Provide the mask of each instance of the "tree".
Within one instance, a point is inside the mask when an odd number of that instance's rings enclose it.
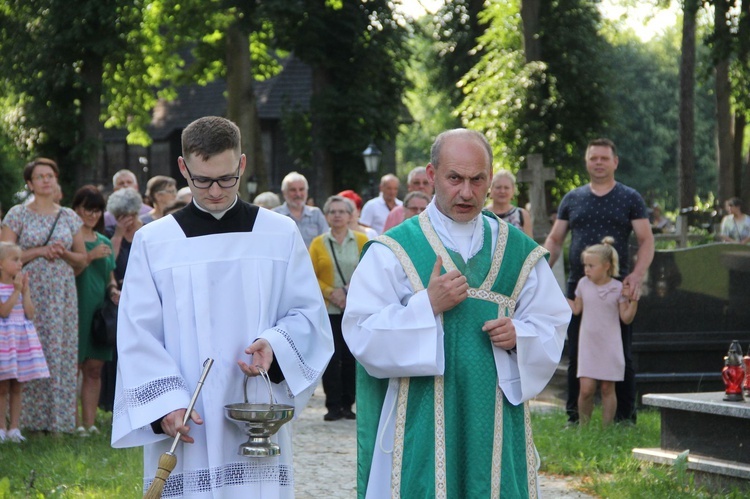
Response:
[[[556,0],[539,4],[539,36],[541,60],[527,63],[522,48],[521,13],[516,2],[505,0],[490,3],[480,18],[488,24],[486,33],[479,40],[484,52],[479,62],[471,69],[462,82],[465,98],[459,109],[464,125],[484,132],[493,146],[496,161],[502,167],[516,171],[529,153],[543,153],[545,164],[557,167],[557,187],[553,190],[557,197],[572,187],[581,183],[583,151],[589,139],[600,134],[608,111],[608,105],[603,93],[603,80],[599,68],[603,51],[602,41],[597,32],[600,18],[594,2],[585,0]]]
[[[402,96],[406,83],[404,74],[407,57],[405,42],[406,31],[394,18],[390,3],[385,0],[373,0],[366,2],[350,0],[320,2],[311,0],[304,0],[302,11],[295,9],[295,2],[277,3],[271,17],[279,46],[290,51],[313,68],[314,85],[309,120],[300,123],[302,127],[310,126],[312,158],[320,182],[315,191],[320,195],[367,184],[361,153],[371,140],[379,141],[381,145],[395,140],[403,110]]]
[[[603,59],[608,62],[602,69],[607,75],[607,94],[612,106],[605,134],[616,141],[620,157],[617,178],[639,191],[649,203],[657,201],[666,209],[694,206],[694,197],[689,198],[686,205],[680,204],[679,153],[681,145],[680,128],[680,64],[683,59],[681,27],[677,24],[665,30],[664,34],[645,43],[633,33],[618,27],[605,26],[605,35],[609,43]],[[694,76],[692,80],[694,88],[694,103],[690,108],[694,114],[695,137],[699,137],[693,148],[695,159],[695,195],[706,197],[716,189],[715,142],[704,138],[715,136],[715,100],[713,94],[713,79]],[[697,46],[695,58],[696,66],[710,64],[710,55],[706,46]]]
[[[696,36],[696,17],[700,2],[696,0],[686,0],[683,5],[682,42],[680,72],[679,153],[678,157],[679,179],[678,185],[679,195],[679,206],[681,208],[693,207],[696,188],[695,179],[695,169],[694,130],[695,124],[694,111]]]
[[[413,120],[408,123],[402,123],[398,137],[398,154],[397,162],[399,174],[403,179],[412,168],[419,166],[425,166],[429,160],[430,147],[436,136],[443,131],[457,126],[457,119],[453,114],[450,94],[451,90],[435,83],[438,77],[432,48],[433,40],[425,27],[431,21],[424,17],[416,22],[420,24],[408,41],[411,55],[410,62],[406,69],[406,76],[412,85],[405,90],[405,103]]]
[[[15,136],[25,156],[43,155],[55,158],[60,163],[63,183],[77,185],[96,178],[94,167],[99,147],[99,122],[104,65],[117,65],[123,63],[123,54],[135,49],[127,35],[141,22],[136,0],[79,0],[73,9],[67,0],[7,0],[0,5],[0,67],[7,89],[15,96],[16,120],[9,125],[12,130],[24,132]]]
[[[717,196],[719,200],[723,201],[733,196],[734,190],[733,139],[731,102],[731,84],[729,75],[730,59],[732,50],[729,23],[729,0],[713,0],[715,14],[714,23],[713,47],[717,110],[717,134],[718,187]]]
[[[477,41],[485,33],[486,25],[480,20],[480,14],[483,10],[486,2],[482,0],[455,0],[446,2],[427,22],[422,24],[427,34],[433,38],[434,42],[432,53],[435,54],[428,59],[433,69],[432,74],[432,83],[441,93],[446,92],[450,99],[451,107],[457,107],[463,99],[462,91],[457,84],[464,76],[481,58],[483,51],[483,45]]]

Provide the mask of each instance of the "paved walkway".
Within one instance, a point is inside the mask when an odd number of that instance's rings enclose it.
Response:
[[[332,499],[347,499],[356,498],[356,421],[342,420],[326,423],[322,418],[326,411],[324,405],[325,396],[320,385],[299,420],[293,421],[295,449],[294,461],[295,469],[295,491],[297,499],[318,499],[324,497]],[[563,499],[585,499],[593,497],[575,490],[575,480],[568,478],[540,475],[540,484],[542,496],[546,498]],[[556,397],[555,388],[551,387],[532,404],[533,410],[559,410],[560,402]]]

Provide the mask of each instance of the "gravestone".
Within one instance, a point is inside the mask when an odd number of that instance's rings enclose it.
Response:
[[[703,392],[724,390],[721,374],[724,358],[732,340],[738,339],[744,351],[750,344],[750,246],[734,244],[711,244],[675,250],[656,251],[646,279],[633,326],[633,359],[638,394],[659,393]]]
[[[728,402],[723,400],[724,392],[649,394],[643,397],[644,404],[660,408],[661,428],[660,448],[635,448],[632,453],[637,459],[671,465],[681,456],[685,459],[687,469],[696,473],[696,483],[705,483],[712,488],[723,490],[732,487],[750,488],[750,448],[746,444],[746,436],[750,431],[750,404],[747,400],[739,402]]]
[[[540,154],[530,154],[527,158],[527,169],[519,170],[517,177],[518,181],[530,184],[529,197],[531,208],[531,214],[533,221],[533,234],[535,239],[545,238],[549,231],[550,227],[546,203],[545,182],[555,179],[554,167],[543,167],[543,156]]]

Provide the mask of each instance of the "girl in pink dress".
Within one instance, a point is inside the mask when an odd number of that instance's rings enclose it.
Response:
[[[633,321],[637,308],[637,301],[628,299],[630,292],[621,282],[612,278],[619,276],[619,260],[612,237],[605,237],[602,243],[588,247],[582,254],[585,275],[579,282],[575,292],[575,300],[569,300],[573,313],[577,315],[582,313],[578,357],[578,376],[580,383],[578,406],[581,423],[586,425],[590,420],[598,380],[600,384],[602,404],[602,425],[607,426],[613,422],[617,406],[614,382],[624,380],[625,361],[619,321],[629,324]]]
[[[22,273],[21,247],[7,242],[0,242],[0,442],[7,440],[14,442],[21,442],[25,440],[20,431],[19,424],[23,383],[29,380],[50,377],[44,354],[33,324],[34,306],[30,296],[28,275]],[[9,430],[6,424],[6,412],[9,408]]]

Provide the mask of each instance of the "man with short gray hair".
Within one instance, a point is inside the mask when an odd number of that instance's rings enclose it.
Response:
[[[385,174],[380,181],[380,195],[376,198],[372,199],[365,204],[362,210],[360,218],[360,223],[369,226],[379,234],[383,233],[386,220],[390,212],[397,207],[402,205],[402,201],[397,198],[400,181],[394,174]]]
[[[433,187],[427,175],[425,167],[416,167],[409,172],[407,179],[407,193],[418,192],[424,193],[428,198],[428,204],[433,194]],[[406,203],[404,199],[404,205],[395,207],[389,214],[385,221],[384,232],[397,225],[403,221],[407,216],[405,208]]]
[[[308,181],[303,175],[295,171],[286,175],[282,181],[281,188],[285,202],[272,210],[276,212],[288,216],[294,220],[300,232],[305,243],[308,248],[314,238],[328,230],[328,226],[325,217],[320,209],[316,207],[307,206],[308,190]]]
[[[113,188],[113,192],[126,188],[132,188],[139,193],[139,187],[136,175],[131,171],[127,169],[121,169],[114,174],[112,180]],[[115,218],[108,210],[104,214],[105,232],[112,232],[117,223]],[[151,211],[152,207],[144,203],[142,204],[138,215],[141,216]]]

